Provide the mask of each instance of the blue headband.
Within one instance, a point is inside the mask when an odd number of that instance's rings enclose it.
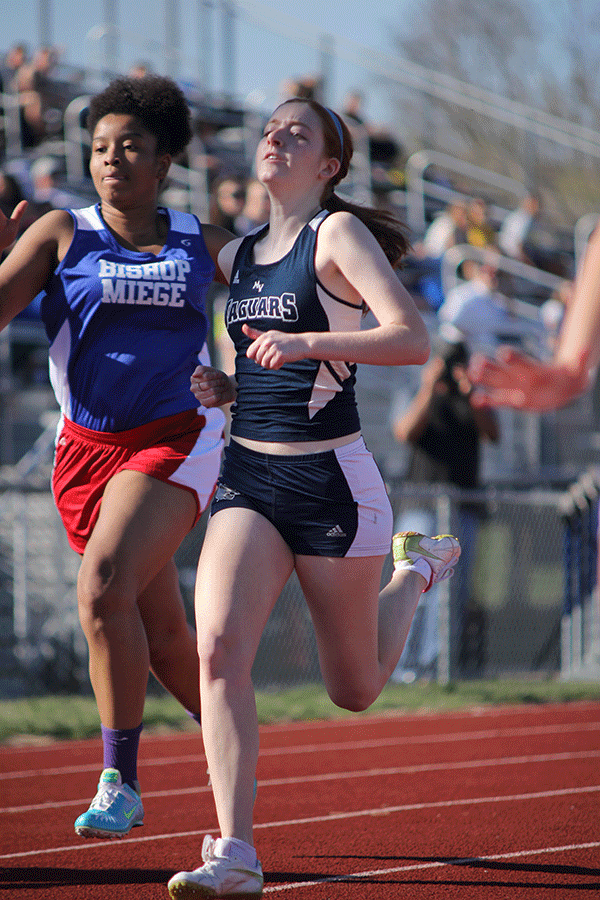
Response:
[[[340,144],[340,148],[339,161],[341,162],[343,157],[344,145],[343,132],[340,118],[333,110],[327,107],[324,107],[330,116],[334,124],[339,138]]]

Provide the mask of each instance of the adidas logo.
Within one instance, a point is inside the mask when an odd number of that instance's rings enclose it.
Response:
[[[334,537],[344,537],[347,535],[340,526],[336,525],[327,532],[327,536]]]
[[[236,270],[236,272],[232,282],[232,284],[239,284],[239,270]]]
[[[219,484],[215,493],[214,498],[216,502],[221,501],[234,499],[239,493],[226,485],[219,483]]]

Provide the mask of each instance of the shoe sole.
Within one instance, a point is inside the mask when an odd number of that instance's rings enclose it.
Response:
[[[172,900],[197,900],[197,898],[210,898],[227,897],[234,897],[238,900],[255,900],[263,895],[262,888],[259,892],[229,893],[225,895],[216,893],[213,889],[204,886],[180,883],[169,888],[169,894]]]
[[[81,837],[87,839],[97,838],[100,839],[108,839],[112,838],[119,839],[128,835],[132,828],[142,826],[144,821],[140,821],[133,824],[127,831],[121,832],[110,831],[92,827],[90,826],[80,826],[75,829],[75,833]]]

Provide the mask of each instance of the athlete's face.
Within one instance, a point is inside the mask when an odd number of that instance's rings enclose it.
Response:
[[[277,108],[266,125],[259,143],[256,156],[256,167],[259,180],[269,187],[273,187],[278,183],[293,182],[295,186],[315,184],[322,187],[335,174],[340,162],[325,155],[325,149],[322,124],[318,114],[307,104],[300,102],[287,102]]]
[[[155,203],[160,183],[167,173],[170,161],[169,154],[157,153],[155,136],[145,129],[134,116],[122,114],[110,114],[99,120],[93,133],[90,166],[90,170],[95,187],[102,200],[120,208],[128,208],[150,200]]]

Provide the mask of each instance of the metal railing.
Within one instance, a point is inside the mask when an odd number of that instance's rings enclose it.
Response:
[[[426,198],[442,201],[446,204],[455,201],[468,199],[467,195],[447,186],[426,179],[425,174],[430,167],[440,168],[452,174],[467,177],[472,182],[480,183],[488,192],[491,185],[514,199],[514,203],[506,208],[492,205],[489,211],[495,219],[501,220],[508,210],[518,205],[527,192],[525,186],[519,181],[496,173],[447,154],[431,151],[418,151],[410,156],[406,163],[405,172],[407,198],[406,202],[408,225],[415,234],[423,234],[427,226],[426,205]]]

